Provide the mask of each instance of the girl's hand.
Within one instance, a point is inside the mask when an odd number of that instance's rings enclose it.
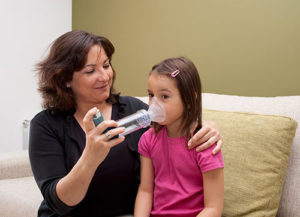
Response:
[[[94,161],[98,165],[105,159],[109,152],[112,147],[124,141],[125,137],[123,136],[113,139],[112,138],[117,135],[125,131],[125,127],[115,128],[110,130],[105,133],[103,133],[107,128],[112,127],[117,127],[117,122],[112,120],[104,121],[96,127],[95,126],[92,119],[93,115],[97,112],[97,108],[92,108],[94,109],[89,110],[85,116],[83,120],[83,126],[86,136],[86,146],[84,151],[88,153],[89,159]]]
[[[213,149],[212,153],[215,154],[220,151],[223,143],[223,138],[219,131],[219,130],[215,122],[206,120],[207,121],[203,121],[202,125],[203,125],[201,129],[192,136],[188,143],[189,148],[191,149],[199,145],[196,149],[196,151],[201,151],[208,148],[217,142],[217,146]],[[192,129],[192,133],[194,130],[197,126],[196,126]]]

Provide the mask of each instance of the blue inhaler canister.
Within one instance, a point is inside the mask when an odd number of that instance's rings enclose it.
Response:
[[[93,121],[95,125],[96,126],[100,124],[100,123],[104,121],[103,115],[101,114],[100,110],[97,110],[96,114],[93,116]]]
[[[93,121],[96,127],[102,122],[104,121],[103,115],[101,113],[99,109],[98,109],[96,113],[93,117]],[[114,127],[109,127],[102,133],[105,133],[111,129],[116,128]],[[120,136],[118,135],[117,135],[113,137],[109,140],[117,138]]]

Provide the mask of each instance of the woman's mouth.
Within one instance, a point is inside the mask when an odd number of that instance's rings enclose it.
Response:
[[[104,84],[106,85],[99,86],[94,89],[101,90],[106,90],[108,88],[108,84]]]

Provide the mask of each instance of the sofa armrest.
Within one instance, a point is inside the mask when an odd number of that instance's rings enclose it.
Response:
[[[29,159],[28,150],[23,150],[25,151],[8,152],[4,153],[0,153],[0,180],[4,179],[8,179],[24,177],[33,176],[32,172]]]

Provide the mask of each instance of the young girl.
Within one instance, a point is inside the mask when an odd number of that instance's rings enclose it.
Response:
[[[187,147],[187,142],[192,135],[191,132],[196,122],[201,127],[202,116],[201,89],[201,84],[197,69],[191,61],[183,57],[167,59],[156,65],[152,69],[149,75],[148,85],[149,101],[155,97],[164,107],[166,114],[166,120],[160,123],[154,123],[153,127],[143,134],[139,142],[139,152],[141,155],[141,180],[135,204],[134,216],[139,217],[157,216],[188,217],[203,216],[207,217],[222,216],[224,184],[223,171],[224,164],[221,152],[212,156],[211,151],[215,146],[201,152],[196,152],[195,149],[189,150]]]

